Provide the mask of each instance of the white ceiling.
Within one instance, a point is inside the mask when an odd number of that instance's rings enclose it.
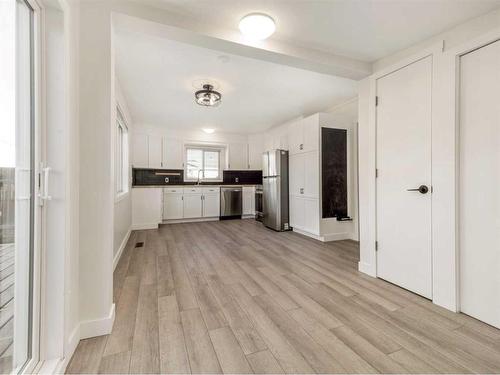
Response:
[[[259,132],[301,115],[318,112],[356,95],[356,81],[317,73],[245,57],[225,54],[220,52],[149,35],[120,31],[116,38],[116,65],[118,77],[125,95],[134,123],[154,125],[178,129],[189,129],[214,128],[221,132],[243,134],[249,134]],[[194,102],[194,81],[207,78],[219,82],[219,90],[222,94],[222,105],[216,108],[201,107]],[[218,56],[229,56],[229,61],[224,63]]]
[[[486,13],[500,6],[500,0],[139,0],[143,4],[158,7],[183,16],[237,30],[238,22],[245,14],[256,11],[265,12],[273,17],[277,24],[277,32],[271,37],[297,46],[309,48],[370,62],[384,57],[442,32],[465,21]]]

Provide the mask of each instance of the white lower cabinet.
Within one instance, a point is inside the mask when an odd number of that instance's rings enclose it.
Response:
[[[165,189],[164,193],[163,206],[163,220],[169,220],[182,219],[184,215],[183,200],[183,194],[182,189]]]
[[[198,218],[202,217],[202,196],[201,192],[196,194],[185,194],[183,197],[184,217],[189,219],[194,218]]]
[[[243,197],[242,200],[242,213],[244,216],[247,215],[255,215],[255,187],[243,187],[242,190]]]
[[[205,193],[203,196],[203,217],[219,217],[220,215],[220,193]]]
[[[319,235],[319,200],[316,198],[308,198],[296,196],[290,196],[290,224],[293,228],[307,232],[315,235]]]

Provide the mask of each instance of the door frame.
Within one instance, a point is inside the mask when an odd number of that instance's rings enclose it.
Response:
[[[456,298],[456,311],[461,311],[461,303],[460,299],[461,289],[460,271],[461,263],[460,225],[461,215],[460,199],[461,195],[460,188],[460,173],[461,169],[460,160],[460,129],[461,125],[460,112],[460,79],[461,59],[464,55],[487,46],[490,44],[500,41],[500,28],[495,28],[489,32],[451,49],[444,54],[444,64],[448,69],[451,82],[451,88],[447,99],[453,113],[453,120],[455,135],[455,189],[456,193],[455,210],[455,240],[456,262],[456,288],[455,292]]]
[[[367,211],[369,216],[367,220],[368,224],[363,240],[360,232],[360,240],[361,244],[360,249],[364,254],[365,260],[359,262],[359,270],[374,277],[378,277],[377,266],[377,254],[376,250],[377,232],[377,190],[376,186],[377,150],[377,110],[376,106],[377,84],[378,79],[397,71],[427,57],[432,56],[432,77],[431,100],[432,105],[431,116],[431,131],[433,134],[433,124],[437,123],[435,107],[435,98],[436,78],[439,66],[436,62],[438,56],[441,55],[444,49],[444,39],[414,54],[372,74],[368,79],[368,91],[369,91],[367,120],[369,145],[367,152],[369,159],[369,165],[368,167],[369,175],[366,180],[368,184],[368,190]],[[434,236],[435,230],[434,215],[434,211],[431,203],[431,230],[432,236],[431,241],[432,263],[434,264],[435,255],[434,246]],[[433,287],[432,295],[435,295],[434,291],[435,269],[436,268],[432,267],[432,283]],[[434,153],[434,146],[431,134],[431,142],[432,156]],[[433,167],[434,160],[431,156],[431,171],[435,170]]]
[[[39,195],[41,191],[37,182],[40,177],[41,165],[44,155],[45,124],[44,117],[45,99],[43,94],[44,84],[43,66],[44,62],[43,46],[44,24],[43,6],[38,0],[24,0],[33,10],[33,42],[32,51],[33,55],[32,82],[33,87],[32,98],[34,105],[32,109],[33,142],[32,146],[34,150],[33,157],[33,173],[35,187],[33,191],[34,214],[33,223],[33,242],[31,266],[32,272],[30,303],[32,304],[30,337],[31,353],[31,358],[18,370],[23,374],[33,373],[40,364],[40,348],[42,308],[42,296],[43,286],[42,267],[44,256],[44,223],[45,213],[40,203]]]

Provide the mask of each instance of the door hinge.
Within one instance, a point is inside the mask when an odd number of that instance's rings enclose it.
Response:
[[[379,98],[377,95],[375,98],[375,105],[378,106],[379,104]]]
[[[378,241],[375,241],[375,250],[378,251]]]

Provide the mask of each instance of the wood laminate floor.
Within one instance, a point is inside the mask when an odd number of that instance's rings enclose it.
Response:
[[[116,318],[111,335],[81,341],[67,369],[68,373],[359,373],[500,373],[500,331],[462,314],[451,313],[418,296],[384,281],[366,276],[357,271],[358,245],[351,241],[322,243],[291,232],[277,233],[264,228],[261,224],[252,220],[229,221],[165,225],[158,230],[134,231],[114,273],[114,297],[116,305]]]

